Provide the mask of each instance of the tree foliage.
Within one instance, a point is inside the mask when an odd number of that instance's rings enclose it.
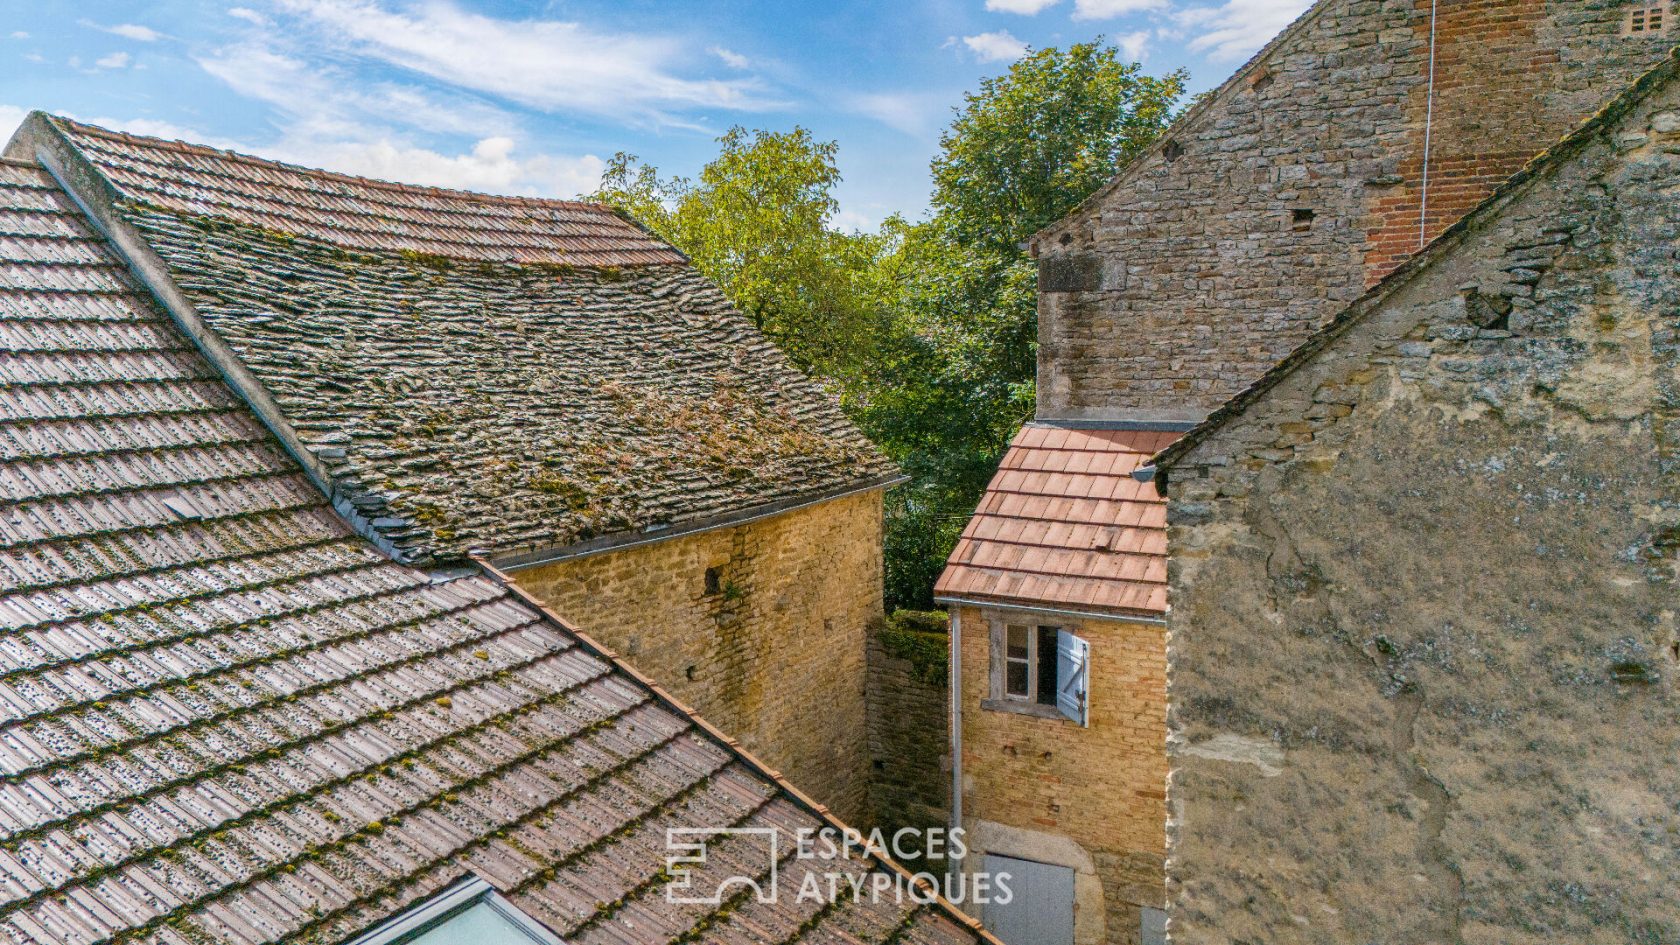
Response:
[[[695,179],[661,179],[657,170],[624,153],[614,156],[595,198],[615,205],[680,249],[803,368],[830,383],[850,417],[913,478],[887,496],[886,589],[889,607],[930,605],[932,584],[1016,429],[1033,414],[1036,358],[1036,269],[1019,247],[1022,240],[1070,211],[1164,129],[1183,89],[1183,73],[1150,78],[1101,40],[1032,53],[970,95],[945,135],[933,164],[933,214],[918,223],[891,217],[876,235],[833,231],[836,144],[817,140],[801,127],[785,133],[732,129],[719,139],[720,153]]]
[[[1160,135],[1184,89],[1183,70],[1160,77],[1145,76],[1138,64],[1122,62],[1116,49],[1099,41],[1036,51],[1015,63],[1006,74],[984,80],[979,91],[965,96],[965,107],[941,139],[942,153],[932,162],[935,212],[962,245],[1009,256],[1029,236],[1058,219],[1110,179],[1123,162]]]
[[[832,190],[840,182],[834,141],[817,141],[803,127],[782,133],[734,127],[718,139],[720,153],[694,178],[661,179],[656,169],[623,152],[614,156],[593,199],[615,205],[689,256],[757,326],[769,334],[802,369],[827,377],[850,376],[868,355],[870,341],[876,335],[875,312],[862,306],[860,289],[873,262],[873,238],[836,232],[829,225],[837,206]]]

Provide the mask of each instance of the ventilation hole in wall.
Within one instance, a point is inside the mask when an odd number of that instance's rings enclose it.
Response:
[[[1616,683],[1645,685],[1657,682],[1659,678],[1651,668],[1642,663],[1630,661],[1616,663],[1612,666],[1610,672],[1611,677]]]
[[[1073,241],[1073,235],[1070,233],[1063,233],[1059,238],[1058,243],[1063,246],[1069,246]]]
[[[685,670],[685,676],[687,680],[691,681],[695,680],[697,668],[695,665],[688,665]]]
[[[1668,0],[1658,3],[1638,3],[1630,9],[1624,22],[1624,35],[1641,36],[1666,33],[1679,5],[1672,5]]]
[[[705,569],[703,580],[704,584],[704,593],[707,595],[715,595],[721,593],[722,588],[721,576],[718,569],[714,567]]]
[[[873,761],[874,770],[879,771],[884,771],[886,766],[884,760],[877,759]]]
[[[1169,163],[1175,162],[1184,154],[1184,148],[1176,141],[1169,141],[1164,145],[1162,153],[1165,160]]]
[[[1471,287],[1462,291],[1466,319],[1478,328],[1494,330],[1509,330],[1509,316],[1513,307],[1511,301],[1502,295],[1481,293],[1478,288]]]
[[[1275,78],[1266,66],[1262,65],[1251,73],[1247,80],[1252,91],[1261,92],[1273,84]]]
[[[1314,219],[1314,211],[1310,209],[1298,208],[1292,210],[1291,223],[1292,229],[1297,232],[1302,232],[1310,230]]]

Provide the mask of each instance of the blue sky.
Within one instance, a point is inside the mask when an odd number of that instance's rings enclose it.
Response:
[[[1005,68],[1023,51],[1106,36],[1154,73],[1188,67],[1193,92],[1215,85],[1308,4],[1308,0],[554,0],[236,0],[231,4],[196,0],[0,0],[0,133],[8,133],[29,109],[40,108],[132,132],[181,138],[350,173],[495,192],[567,197],[593,188],[605,158],[620,150],[636,153],[668,174],[692,175],[715,151],[714,137],[733,124],[782,130],[798,124],[840,143],[842,228],[870,227],[894,211],[918,216],[927,205],[927,163],[962,94]]]

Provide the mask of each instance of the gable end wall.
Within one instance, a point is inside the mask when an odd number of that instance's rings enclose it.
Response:
[[[1292,350],[1305,336],[1471,208],[1504,180],[1661,58],[1674,39],[1623,36],[1625,4],[1600,0],[1439,0],[1435,25],[1436,85],[1430,108],[1430,0],[1326,0],[1257,62],[1215,93],[1215,100],[1168,133],[1183,153],[1169,162],[1163,148],[1152,149],[1093,202],[1034,241],[1040,265],[1038,418],[1197,421]],[[1430,137],[1427,223],[1420,234],[1425,126]]]
[[[1431,263],[1169,467],[1172,610],[1169,629],[1169,893],[1174,943],[1411,941],[1508,943],[1673,941],[1680,933],[1671,829],[1680,791],[1672,737],[1680,718],[1680,628],[1676,628],[1680,487],[1680,89],[1669,83],[1575,156],[1522,187]],[[1508,306],[1508,331],[1472,325]]]

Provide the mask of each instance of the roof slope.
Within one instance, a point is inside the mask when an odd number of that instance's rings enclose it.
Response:
[[[394,252],[403,250],[477,261],[595,265],[677,264],[686,261],[680,253],[606,206],[583,202],[495,196],[380,181],[295,166],[182,142],[132,136],[56,118],[124,196],[177,213],[218,215],[258,228],[301,235],[360,250]]]
[[[573,943],[663,942],[708,928],[707,941],[784,941],[805,930],[811,942],[971,942],[975,934],[938,907],[897,907],[846,901],[819,914],[813,903],[668,906],[663,895],[666,826],[820,825],[819,813],[690,714],[498,582],[481,575],[441,581],[391,561],[346,527],[285,453],[40,168],[0,161],[0,654],[0,941],[17,944],[336,942],[473,870]]]
[[[820,389],[803,376],[701,276],[677,257],[655,259],[640,249],[608,257],[600,236],[593,254],[523,252],[516,263],[493,261],[484,246],[531,237],[512,213],[594,214],[621,248],[649,246],[647,236],[601,208],[406,188],[315,172],[49,119],[115,187],[124,218],[160,259],[196,314],[272,398],[296,445],[318,459],[334,490],[405,560],[424,564],[484,550],[502,558],[537,553],[608,535],[635,534],[886,481],[895,471]],[[579,258],[674,264],[615,266],[567,264]],[[573,227],[556,223],[541,231],[564,243]]]
[[[1166,506],[1153,484],[1135,481],[1129,473],[1180,435],[1176,432],[1073,429],[1030,423],[1019,432],[953,551],[935,589],[936,598],[1043,606],[1157,617],[1166,611]]]

